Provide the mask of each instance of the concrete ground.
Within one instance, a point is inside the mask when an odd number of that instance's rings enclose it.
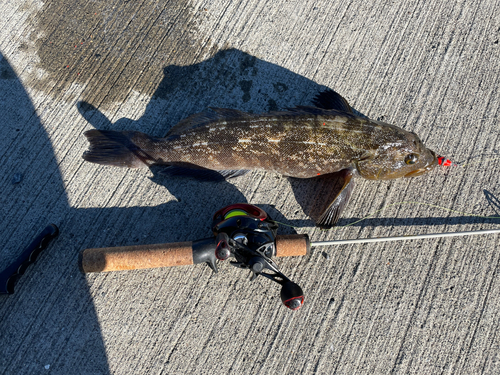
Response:
[[[217,275],[205,265],[84,275],[78,269],[78,255],[84,248],[193,240],[210,236],[211,215],[230,203],[249,202],[264,208],[275,218],[296,228],[282,227],[281,233],[307,233],[314,240],[388,236],[498,228],[499,220],[464,215],[500,216],[499,141],[500,2],[492,0],[426,1],[219,0],[7,0],[0,3],[0,239],[0,270],[9,264],[49,222],[59,225],[61,233],[17,283],[14,295],[0,295],[0,374],[277,374],[388,374],[498,374],[500,370],[499,306],[500,298],[498,235],[316,248],[308,257],[277,259],[284,273],[301,285],[307,297],[303,308],[295,313],[281,306],[278,286],[263,278],[248,282],[248,274],[223,262]],[[126,170],[85,163],[80,156],[88,145],[82,133],[91,128],[140,130],[159,137],[180,120],[209,106],[260,112],[307,104],[316,93],[327,87],[337,90],[360,112],[417,133],[428,147],[466,167],[439,168],[420,178],[389,181],[359,181],[338,228],[326,232],[316,229],[305,208],[321,197],[313,183],[296,182],[272,173],[255,172],[220,184],[156,176],[149,170]],[[374,213],[370,218],[347,227],[341,227]]]

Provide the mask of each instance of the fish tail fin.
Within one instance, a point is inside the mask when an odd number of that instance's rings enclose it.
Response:
[[[87,161],[98,164],[123,167],[136,168],[147,167],[153,164],[157,161],[151,154],[147,152],[148,147],[151,143],[151,137],[143,133],[131,131],[127,131],[123,132],[107,130],[98,130],[94,129],[85,132],[84,134],[89,142],[89,149],[83,153],[82,158]]]

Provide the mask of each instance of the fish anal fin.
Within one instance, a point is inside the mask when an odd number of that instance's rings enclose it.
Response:
[[[315,96],[312,102],[317,108],[342,111],[342,112],[353,113],[353,111],[346,99],[333,90],[329,89],[319,93]]]
[[[354,188],[354,173],[352,169],[347,169],[343,171],[344,173],[344,183],[340,191],[335,198],[329,205],[316,222],[316,226],[322,229],[329,229],[336,225],[350,198],[352,192]]]
[[[226,179],[229,179],[242,176],[251,171],[249,170],[242,169],[240,170],[223,170],[217,171],[218,173]]]
[[[159,175],[174,177],[185,177],[201,181],[219,182],[228,179],[244,175],[250,171],[248,170],[213,170],[205,168],[189,163],[173,163],[166,167],[164,167],[158,171]]]

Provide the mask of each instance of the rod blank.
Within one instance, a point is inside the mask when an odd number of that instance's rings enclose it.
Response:
[[[491,230],[473,231],[440,233],[428,234],[415,235],[409,236],[389,237],[375,238],[353,239],[343,240],[323,241],[311,242],[311,247],[328,246],[332,245],[353,244],[362,243],[385,242],[393,241],[414,240],[434,238],[452,237],[463,236],[476,235],[493,234],[500,233],[500,229],[493,229]]]

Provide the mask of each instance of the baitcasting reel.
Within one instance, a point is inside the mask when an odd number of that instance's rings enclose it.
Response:
[[[298,256],[306,255],[310,249],[310,243],[307,235],[286,235],[276,236],[278,225],[261,208],[248,204],[234,204],[219,210],[213,217],[212,229],[215,237],[186,242],[89,249],[84,250],[81,259],[81,267],[84,272],[101,272],[187,265],[206,263],[217,273],[217,260],[224,261],[231,257],[235,259],[230,263],[237,267],[250,270],[252,274],[251,281],[261,275],[281,285],[281,299],[286,306],[293,310],[297,310],[303,305],[304,297],[302,289],[283,274],[271,257]]]
[[[216,240],[215,257],[222,261],[234,256],[235,261],[231,261],[231,265],[244,269],[248,269],[253,273],[250,282],[260,275],[276,282],[282,286],[280,295],[283,303],[292,310],[297,310],[303,305],[304,299],[303,292],[299,285],[293,282],[285,276],[271,258],[276,255],[276,234],[278,226],[261,208],[248,204],[233,204],[220,210],[214,215],[212,227]]]

